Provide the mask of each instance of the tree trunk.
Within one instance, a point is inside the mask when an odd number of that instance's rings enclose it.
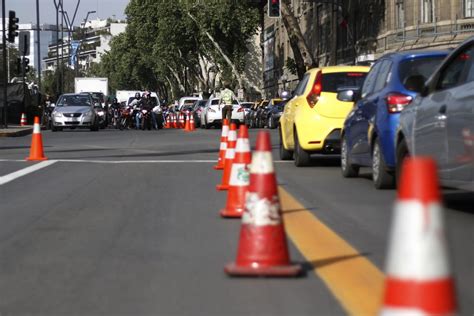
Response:
[[[296,65],[297,65],[298,77],[301,79],[306,70],[310,68],[317,67],[318,65],[302,34],[298,21],[295,16],[293,12],[290,4],[290,0],[281,0],[281,13],[282,17],[290,42],[295,59]]]
[[[180,91],[185,92],[185,88],[184,85],[181,80],[177,71],[175,71],[172,67],[168,65],[168,67],[175,79],[178,84]]]
[[[210,33],[206,31],[204,31],[204,33],[217,50],[219,53],[224,59],[229,66],[231,68],[232,72],[237,79],[238,80],[239,88],[243,88],[244,87],[243,82],[245,81],[248,85],[252,87],[260,93],[261,93],[261,90],[253,85],[244,73],[239,73],[237,69],[228,56],[225,54],[220,46]],[[189,12],[187,12],[188,16],[196,23],[201,30],[203,30],[202,29],[199,23],[193,15]]]

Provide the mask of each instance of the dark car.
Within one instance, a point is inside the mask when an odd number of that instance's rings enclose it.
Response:
[[[275,121],[275,117],[278,116],[278,120],[281,115],[283,108],[279,106],[283,103],[283,99],[271,99],[268,105],[264,108],[260,114],[260,116],[259,120],[260,126],[258,127],[276,128],[278,125],[278,121]]]
[[[257,128],[258,126],[258,118],[262,110],[267,106],[270,101],[271,100],[262,100],[261,102],[257,103],[256,103],[254,107],[252,107],[251,111],[249,114],[249,124],[248,124],[250,128]]]
[[[400,124],[396,136],[396,159],[397,173],[398,175],[404,158],[411,155],[434,157],[437,164],[439,177],[442,186],[474,191],[474,108],[473,104],[474,96],[474,37],[471,37],[455,49],[436,70],[426,83],[415,73],[408,79],[411,89],[420,93],[410,105],[405,108],[400,117]]]
[[[408,78],[414,75],[426,80],[447,55],[449,51],[406,51],[388,54],[382,57],[373,65],[364,82],[359,98],[350,97],[347,101],[356,101],[353,109],[346,118],[341,138],[341,169],[344,177],[353,177],[358,175],[359,167],[371,167],[374,186],[378,189],[394,187],[395,181],[394,173],[396,164],[395,153],[395,135],[401,111],[412,102],[417,93],[410,90]],[[344,95],[341,91],[338,96]]]

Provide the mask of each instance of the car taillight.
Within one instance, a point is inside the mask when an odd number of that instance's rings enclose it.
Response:
[[[210,108],[209,107],[208,112],[212,112],[215,113],[216,111],[214,109]]]
[[[309,105],[312,109],[315,106],[319,99],[320,95],[322,91],[322,76],[321,71],[319,71],[316,76],[313,86],[310,92],[307,96],[306,98]]]
[[[245,110],[243,109],[245,108],[241,107],[236,111],[238,112],[242,112]]]
[[[388,112],[391,113],[397,113],[401,112],[406,105],[410,104],[413,98],[410,96],[396,93],[392,93],[392,94],[387,95],[386,100],[387,100],[387,104]]]

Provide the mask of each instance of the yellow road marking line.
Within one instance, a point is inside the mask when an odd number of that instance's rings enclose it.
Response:
[[[314,273],[322,279],[347,312],[352,315],[376,315],[379,310],[383,291],[384,279],[384,274],[374,265],[348,243],[320,221],[309,211],[284,189],[279,186],[279,191],[285,227],[289,237],[306,259],[314,268]]]

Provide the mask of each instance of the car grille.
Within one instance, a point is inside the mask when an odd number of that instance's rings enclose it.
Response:
[[[79,122],[70,122],[66,121],[65,124],[68,125],[77,125],[81,123]]]
[[[63,117],[68,117],[75,118],[79,117],[83,114],[81,113],[67,113],[63,114],[65,116]]]

